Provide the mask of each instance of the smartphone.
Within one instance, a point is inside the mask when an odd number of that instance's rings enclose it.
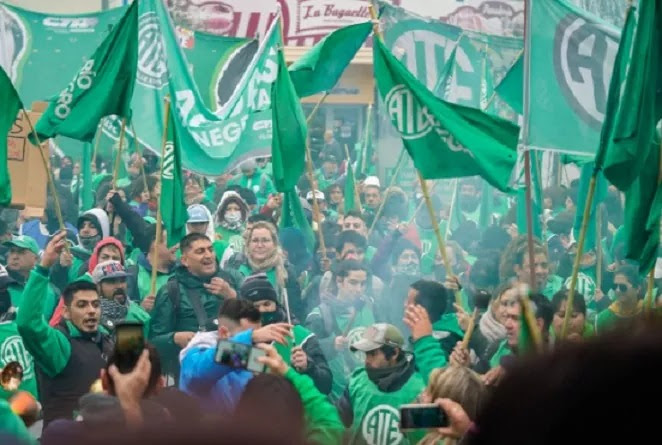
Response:
[[[408,404],[400,406],[400,429],[403,431],[408,431],[420,429],[428,429],[445,427],[449,425],[449,421],[445,412],[437,404]]]
[[[257,361],[257,358],[265,355],[265,351],[246,344],[233,342],[228,340],[219,340],[217,350],[215,356],[215,361],[220,364],[239,369],[245,369],[252,372],[265,372],[265,366]]]
[[[132,371],[145,347],[144,330],[143,322],[118,322],[115,327],[115,355],[117,359],[116,365],[121,373],[127,373]]]

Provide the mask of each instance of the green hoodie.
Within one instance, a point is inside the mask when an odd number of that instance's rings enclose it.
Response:
[[[342,442],[342,437],[345,430],[335,407],[329,403],[327,397],[320,393],[315,386],[311,378],[305,375],[300,374],[290,367],[284,377],[292,383],[297,390],[302,400],[304,409],[307,427],[306,438],[306,443],[325,445],[334,445]]]
[[[442,315],[442,318],[433,324],[433,334],[422,337],[414,342],[413,347],[417,370],[424,380],[426,384],[430,374],[434,369],[446,366],[448,362],[447,355],[440,343],[439,339],[441,332],[451,332],[463,336],[462,331],[457,321],[457,317],[451,313]]]

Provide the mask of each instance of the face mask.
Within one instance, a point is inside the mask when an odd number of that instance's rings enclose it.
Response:
[[[230,224],[234,224],[240,221],[241,219],[241,212],[239,211],[234,211],[230,212],[226,212],[224,216],[224,220]]]
[[[96,236],[85,237],[79,236],[80,245],[85,249],[89,251],[92,251],[96,245],[101,239],[101,235],[94,235]]]
[[[72,179],[73,175],[73,168],[70,166],[65,166],[67,167],[62,167],[60,170],[60,180],[67,181]]]
[[[412,262],[402,265],[398,265],[396,268],[396,272],[401,274],[412,275],[418,275],[420,271],[419,265],[413,262]]]
[[[283,319],[283,314],[278,310],[271,312],[262,312],[261,315],[261,320],[262,326],[270,325],[271,324],[281,322]]]

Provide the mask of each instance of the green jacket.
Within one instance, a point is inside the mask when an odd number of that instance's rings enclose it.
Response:
[[[203,330],[210,330],[218,315],[219,308],[223,301],[223,297],[219,297],[210,293],[205,289],[204,284],[209,283],[213,277],[205,279],[193,276],[185,267],[179,266],[166,285],[162,286],[157,294],[151,315],[150,338],[164,360],[176,364],[178,363],[178,355],[181,349],[174,341],[174,333],[179,332],[197,332]],[[198,320],[190,295],[196,292],[198,293],[201,305],[207,320]],[[225,279],[233,288],[238,289],[238,283],[225,272],[219,270],[215,276]],[[175,282],[179,292],[177,296],[169,291],[175,284],[169,284]],[[206,326],[200,326],[201,322],[205,322]]]
[[[416,398],[426,388],[422,377],[418,373],[413,373],[400,389],[392,392],[383,392],[378,387],[368,376],[365,368],[358,368],[351,376],[349,386],[349,395],[353,413],[352,433],[351,444],[403,444],[415,443],[408,440],[399,429],[400,415],[399,409],[401,405],[415,402]]]
[[[42,311],[43,315],[48,319],[51,317],[59,301],[58,291],[56,289],[50,282],[47,287],[47,295],[44,301],[44,305]],[[8,288],[12,304],[18,311],[22,304],[25,287],[28,282],[22,283],[15,282],[9,285]]]
[[[136,272],[135,291],[133,288],[134,285],[129,286],[129,297],[135,301],[142,302],[144,298],[150,294],[151,288],[151,269],[147,269],[142,261],[137,262],[134,266],[130,266],[129,271],[131,274],[134,269]],[[157,293],[167,282],[173,274],[175,272],[163,273],[157,271],[156,282],[156,289]]]
[[[23,367],[23,380],[18,389],[20,391],[26,391],[30,393],[38,400],[36,372],[32,355],[26,350],[24,343],[20,335],[15,321],[7,321],[5,322],[0,322],[0,369],[4,368],[8,363],[16,361]],[[0,386],[0,399],[6,400],[14,394],[14,392],[9,392]]]
[[[13,412],[8,402],[0,399],[0,433],[8,435],[16,439],[16,443],[33,445],[31,444],[38,444],[37,440],[34,439],[21,419],[15,414]]]
[[[609,307],[598,314],[595,321],[595,333],[599,335],[604,332],[617,326],[623,322],[637,316],[642,311],[643,305],[642,299],[637,303],[637,309],[634,314],[626,314],[621,312],[619,302],[612,303]]]
[[[18,331],[22,337],[25,347],[32,355],[36,364],[47,376],[54,377],[64,370],[71,356],[71,343],[63,333],[48,325],[42,314],[42,309],[47,293],[47,289],[49,282],[47,269],[37,266],[31,273],[25,288],[23,301],[16,320]],[[71,337],[80,337],[81,333],[71,322],[65,321]]]
[[[335,407],[329,403],[328,398],[318,391],[310,377],[298,373],[294,369],[290,368],[285,374],[285,378],[293,384],[302,399],[307,427],[306,436],[306,442],[311,444],[330,445],[341,443],[344,431],[344,427],[342,423]]]

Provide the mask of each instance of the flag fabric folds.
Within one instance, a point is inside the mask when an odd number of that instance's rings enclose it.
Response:
[[[173,121],[173,114],[171,111],[167,128],[167,136],[162,163],[160,209],[163,224],[167,231],[167,246],[171,247],[177,244],[186,234],[186,225],[188,218],[187,207],[185,202],[183,174],[181,156],[181,144],[176,131],[176,127]]]
[[[3,110],[0,114],[0,206],[6,206],[10,204],[12,199],[11,182],[8,167],[8,152],[7,137],[14,123],[19,112],[23,107],[22,103],[9,77],[0,66],[0,106]]]
[[[379,39],[375,39],[374,50],[374,67],[376,83],[392,123],[401,136],[404,145],[417,168],[426,179],[438,179],[479,175],[499,190],[507,191],[511,173],[516,161],[516,149],[519,131],[519,127],[507,121],[487,114],[479,110],[449,103],[437,98],[422,84],[396,59]]]
[[[347,26],[336,30],[329,34],[290,66],[289,70],[294,85],[299,96],[305,97],[333,89],[344,71],[363,44],[372,30],[373,24],[369,21]]]
[[[625,216],[624,220],[627,258],[638,261],[641,273],[646,273],[654,267],[660,240],[659,230],[662,207],[662,194],[660,158],[660,137],[656,129],[662,116],[662,0],[640,1],[638,17],[635,8],[631,7],[628,12],[615,62],[609,90],[605,120],[602,130],[599,149],[595,160],[597,168],[602,168],[607,179],[625,194]]]
[[[138,48],[138,3],[136,0],[129,8],[121,20],[89,59],[84,64],[67,87],[60,92],[58,96],[50,100],[50,104],[35,126],[35,130],[41,140],[61,135],[88,142],[93,141],[100,119],[106,116],[115,115],[126,118],[130,117],[130,106],[136,77]]]

